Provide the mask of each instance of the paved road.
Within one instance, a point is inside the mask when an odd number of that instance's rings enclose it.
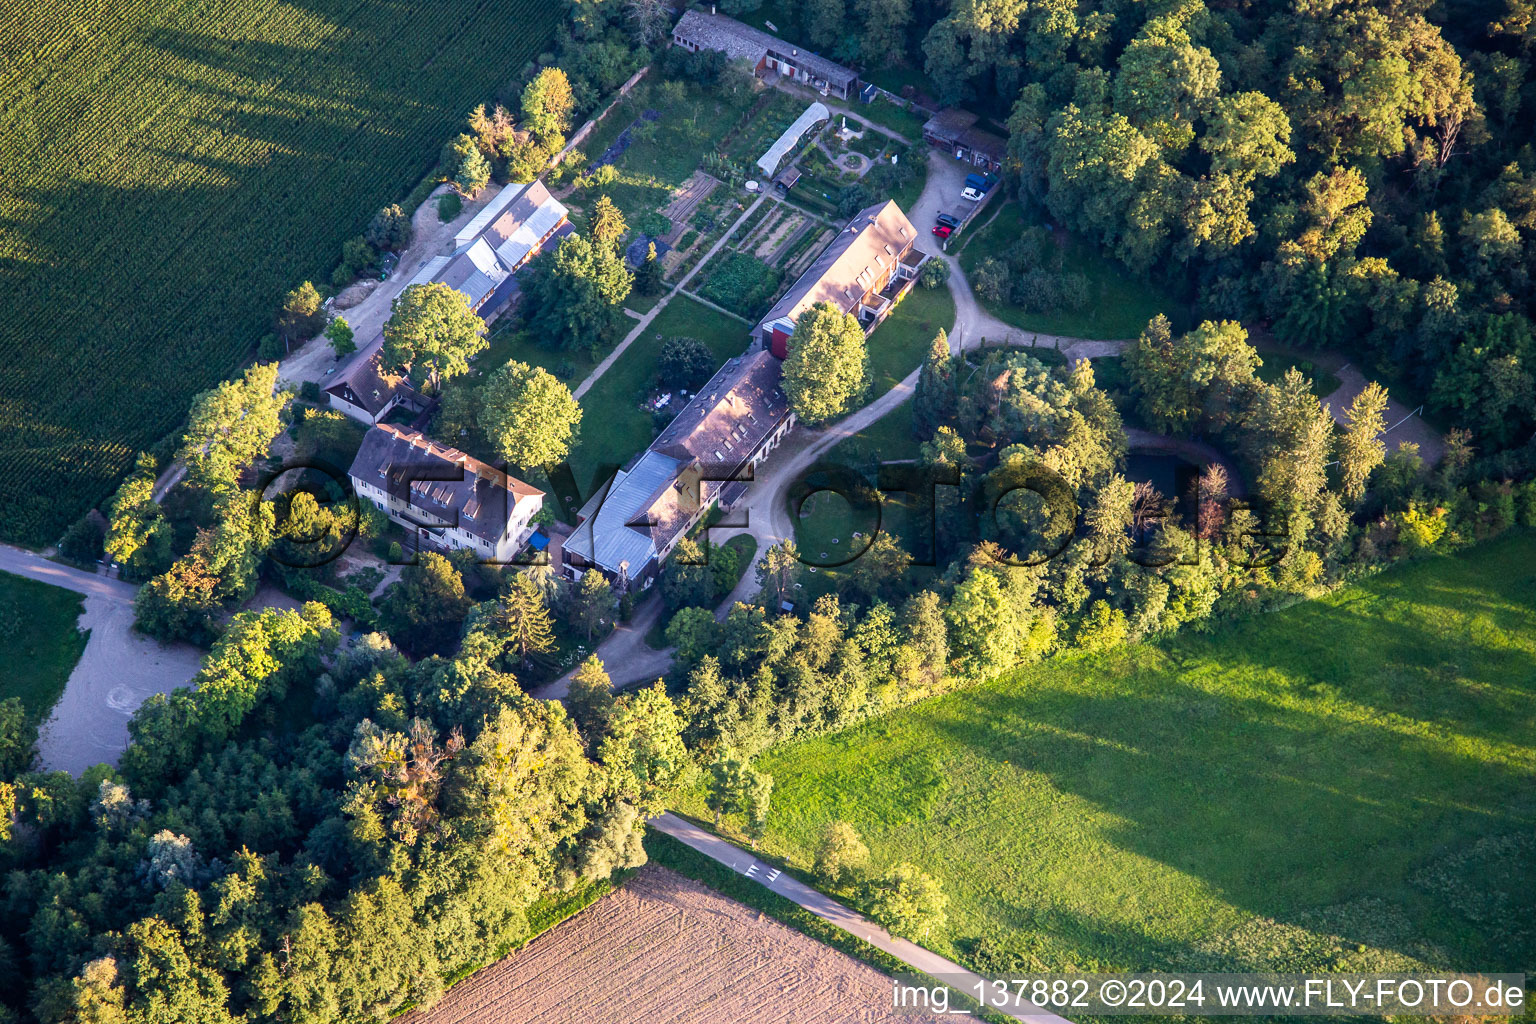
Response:
[[[0,570],[53,585],[79,593],[131,605],[137,592],[137,587],[117,579],[111,579],[92,572],[56,563],[28,550],[6,544],[0,544]]]
[[[907,940],[894,937],[878,925],[823,893],[760,861],[751,853],[669,812],[651,821],[651,826],[788,899],[849,934],[874,946],[920,972],[943,980],[964,993],[974,992],[983,981],[980,977],[951,961]],[[1022,1008],[997,1009],[1002,1015],[1031,1024],[1071,1024],[1067,1020],[1027,1002]]]
[[[674,647],[658,651],[646,644],[645,637],[655,626],[662,612],[663,603],[654,588],[649,597],[640,604],[629,622],[619,624],[611,634],[600,643],[594,652],[603,663],[615,690],[650,683],[658,679],[672,668]],[[554,682],[533,691],[532,696],[548,700],[562,699],[567,695],[573,670]]]

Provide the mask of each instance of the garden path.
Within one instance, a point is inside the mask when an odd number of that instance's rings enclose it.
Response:
[[[679,280],[638,322],[620,342],[573,391],[573,396],[579,400],[623,354],[634,341],[642,335],[671,300],[686,287],[693,278],[726,244],[736,231],[768,197],[768,193],[762,193],[714,244],[692,269]]]

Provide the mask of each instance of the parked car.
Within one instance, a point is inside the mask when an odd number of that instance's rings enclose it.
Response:
[[[980,201],[998,180],[995,175],[971,173],[967,176],[961,198],[968,201]]]
[[[953,229],[949,225],[939,224],[932,227],[932,233],[941,239],[948,239],[952,233]]]
[[[960,225],[959,219],[946,213],[940,213],[936,219],[938,225],[945,226],[951,229],[957,229]]]

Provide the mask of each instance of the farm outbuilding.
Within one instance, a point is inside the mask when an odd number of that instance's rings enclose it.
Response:
[[[771,72],[844,100],[860,95],[860,83],[857,73],[831,60],[787,43],[770,34],[720,14],[695,10],[686,11],[674,28],[672,35],[673,44],[689,51],[712,50],[722,52],[731,60],[746,60],[758,76],[768,76]]]
[[[764,177],[772,179],[784,157],[792,151],[804,135],[816,125],[830,119],[830,110],[821,102],[813,102],[781,135],[757,161],[756,165],[763,173]]]

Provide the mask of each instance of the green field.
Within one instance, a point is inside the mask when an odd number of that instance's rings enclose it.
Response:
[[[1320,600],[1163,644],[1045,663],[839,734],[792,744],[762,757],[757,766],[775,776],[767,852],[804,867],[821,828],[834,817],[853,821],[879,861],[912,860],[939,877],[951,899],[949,927],[930,944],[982,969],[1385,970],[1412,967],[1521,971],[1536,958],[1536,919],[1529,915],[1536,857],[1536,536],[1528,532],[1382,574]],[[682,808],[701,812],[696,796]]]
[[[20,697],[33,724],[42,723],[58,700],[73,669],[84,649],[87,636],[76,628],[85,598],[73,592],[10,574],[0,572],[0,699]]]
[[[923,363],[938,330],[952,331],[955,320],[955,302],[948,286],[932,289],[914,286],[892,313],[869,337],[868,348],[872,385],[867,396],[871,400],[883,394]]]
[[[596,187],[588,196],[578,191],[576,201],[586,207],[599,194],[607,194],[630,223],[647,212],[658,211],[667,205],[675,189],[687,182],[705,158],[726,140],[752,105],[753,96],[749,91],[731,99],[695,86],[679,88],[683,83],[671,83],[670,91],[652,74],[620,103],[597,126],[581,148],[588,158],[595,160],[649,108],[658,112],[657,119],[632,129],[631,144],[613,163],[617,177],[613,182]],[[724,216],[735,219],[728,211]]]
[[[1087,278],[1091,300],[1081,312],[1067,310],[1033,313],[1007,302],[988,302],[977,298],[988,311],[1005,322],[1023,330],[1074,337],[1097,339],[1133,338],[1140,334],[1151,318],[1160,312],[1168,315],[1176,330],[1187,329],[1187,315],[1166,297],[1155,284],[1139,279],[1117,262],[1101,254],[1090,244],[1071,235],[1061,239],[1063,273],[1081,273]],[[977,227],[967,230],[958,259],[969,276],[986,257],[1004,252],[1019,238],[1021,232],[1035,222],[1025,219],[1022,206],[1010,200],[994,213],[983,211]]]
[[[426,0],[411,4],[318,0],[298,6],[273,0],[143,0],[65,8],[41,0],[17,0],[0,10],[5,57],[0,70],[0,289],[7,297],[0,315],[0,435],[0,502],[7,510],[0,536],[35,544],[54,540],[69,521],[110,492],[134,453],[177,428],[192,394],[224,378],[249,357],[286,291],[304,279],[327,279],[345,238],[359,234],[380,205],[403,197],[433,166],[440,146],[469,108],[512,80],[549,39],[562,14],[559,5],[522,0],[496,5],[467,0]]]

